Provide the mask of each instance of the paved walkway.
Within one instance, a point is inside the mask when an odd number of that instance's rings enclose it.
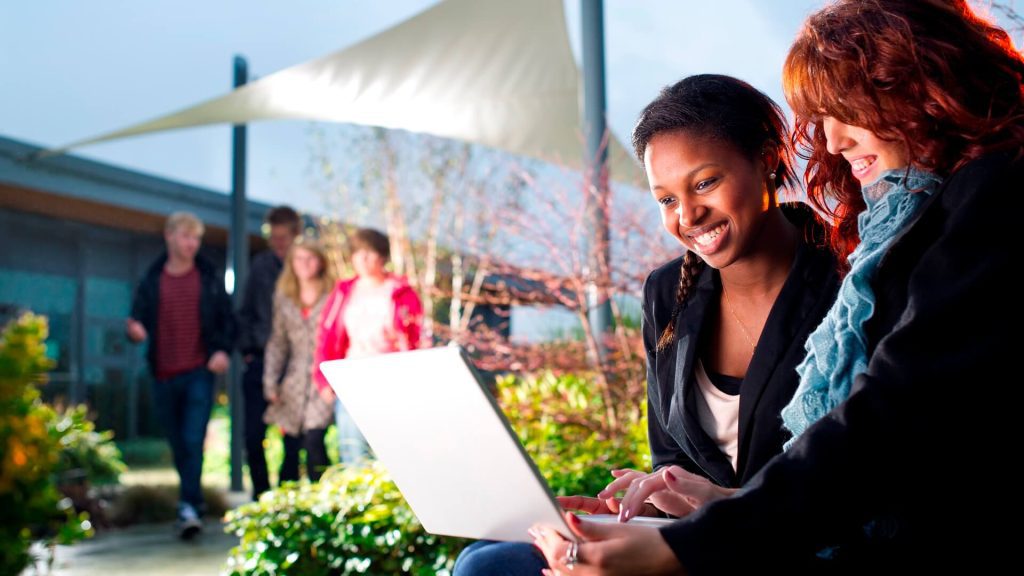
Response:
[[[216,576],[222,572],[230,549],[238,544],[237,537],[225,533],[219,519],[206,518],[202,534],[188,543],[179,539],[173,523],[143,524],[123,528],[99,531],[94,537],[69,546],[58,546],[53,569],[49,576]],[[171,485],[178,481],[173,469],[131,471],[121,476],[124,484]],[[204,482],[204,486],[223,487],[228,507],[235,507],[248,501],[248,492],[231,492],[227,490],[227,478],[213,478]],[[31,570],[26,570],[23,576],[34,576]],[[45,569],[40,569],[38,574],[46,575]]]
[[[94,537],[69,546],[59,546],[56,551],[54,564],[49,576],[213,576],[222,574],[230,549],[238,544],[237,536],[225,534],[220,519],[206,518],[202,535],[188,542],[179,539],[173,523],[141,524],[119,529],[101,530]],[[175,486],[178,481],[177,475],[172,467],[149,469],[132,469],[122,474],[121,482],[125,485]],[[226,474],[204,474],[203,481],[204,487],[223,490],[230,509],[248,501],[248,483],[244,492],[232,492],[228,490],[229,479]],[[21,576],[36,576],[29,568]],[[48,575],[44,566],[37,573],[42,576]]]
[[[224,533],[220,522],[207,520],[201,535],[191,541],[186,542],[178,539],[172,523],[140,525],[128,528],[101,532],[93,538],[68,547],[58,547],[52,576],[134,576],[139,575],[162,576],[213,576],[221,573],[230,549],[239,542],[235,536]]]

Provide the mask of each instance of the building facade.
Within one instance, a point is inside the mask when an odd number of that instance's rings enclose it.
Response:
[[[207,225],[201,253],[224,270],[230,220],[230,197],[217,192],[72,156],[37,158],[40,148],[27,143],[0,137],[0,326],[27,310],[49,317],[50,332],[46,351],[56,365],[43,389],[44,399],[57,405],[86,403],[99,430],[113,429],[118,439],[160,435],[158,419],[153,416],[150,375],[145,360],[145,345],[134,345],[126,339],[125,326],[135,287],[150,264],[163,250],[163,227],[167,214],[183,210],[194,213]],[[579,324],[574,314],[557,305],[557,300],[539,283],[526,280],[518,273],[490,275],[483,284],[488,298],[474,306],[472,323],[488,326],[505,339],[528,343],[564,338]],[[246,220],[252,253],[265,248],[261,222],[270,205],[250,201]]]
[[[179,210],[194,212],[207,226],[201,254],[224,268],[230,217],[230,198],[224,194],[71,156],[35,159],[38,148],[25,143],[0,137],[0,325],[27,310],[48,316],[50,329],[47,352],[56,365],[43,389],[44,397],[55,404],[87,403],[99,429],[113,429],[118,438],[159,435],[155,418],[151,417],[150,378],[144,359],[145,346],[132,345],[126,338],[124,329],[136,284],[152,261],[163,251],[163,226],[166,215]],[[250,203],[247,224],[253,251],[265,246],[260,231],[267,204]]]

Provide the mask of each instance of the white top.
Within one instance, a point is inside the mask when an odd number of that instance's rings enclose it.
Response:
[[[695,376],[700,393],[697,397],[697,407],[699,422],[703,430],[715,441],[719,448],[729,459],[734,470],[737,466],[738,450],[738,423],[739,417],[740,395],[729,395],[720,390],[712,383],[703,366],[702,362],[698,359],[695,371]]]
[[[343,319],[349,338],[349,347],[346,353],[346,358],[360,358],[394,351],[394,304],[392,296],[394,291],[394,281],[388,280],[376,286],[357,282],[351,293],[343,314]]]

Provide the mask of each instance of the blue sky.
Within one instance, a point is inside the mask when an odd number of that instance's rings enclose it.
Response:
[[[230,91],[233,54],[247,56],[252,74],[262,76],[344,47],[376,33],[434,4],[433,0],[293,0],[286,2],[263,0],[89,0],[4,1],[0,7],[0,67],[7,81],[0,93],[0,135],[46,146],[60,145],[157,116]],[[743,78],[782,102],[779,74],[788,45],[806,14],[823,3],[819,0],[605,0],[608,114],[612,130],[625,141],[635,117],[660,87],[689,74],[704,72],[728,73]],[[158,134],[88,147],[77,154],[223,191],[229,190],[230,149],[229,127],[221,126]],[[250,127],[249,192],[252,198],[272,202],[288,200],[305,209],[317,209],[321,200],[309,189],[310,123],[281,121],[255,124]],[[570,36],[579,54],[579,1],[565,0]]]
[[[8,81],[0,94],[0,135],[46,146],[56,146],[157,116],[230,91],[233,54],[247,56],[252,74],[262,76],[350,45],[435,4],[428,0],[390,0],[383,2],[344,0],[218,0],[210,3],[193,0],[37,0],[1,3],[0,67]],[[744,78],[780,100],[779,71],[788,45],[804,16],[819,0],[718,0],[714,2],[683,0],[606,0],[605,11],[608,107],[611,127],[624,140],[642,106],[664,85],[696,72],[723,72]],[[229,188],[230,129],[220,126],[157,134],[83,148],[77,154],[223,191]],[[308,191],[310,149],[309,122],[254,123],[250,128],[249,196],[270,202],[288,199],[307,209],[319,207],[318,194]],[[572,42],[579,47],[579,1],[568,0],[565,5]]]

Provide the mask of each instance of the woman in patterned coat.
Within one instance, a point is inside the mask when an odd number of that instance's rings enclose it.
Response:
[[[269,404],[264,416],[265,423],[279,426],[283,433],[285,453],[279,477],[280,481],[297,480],[299,476],[299,451],[305,448],[308,478],[317,482],[325,466],[329,465],[324,440],[325,432],[333,417],[333,395],[320,395],[312,379],[313,357],[317,342],[317,327],[329,290],[334,286],[335,276],[322,247],[311,241],[303,240],[296,243],[289,252],[274,294],[272,331],[265,353],[264,394]]]

